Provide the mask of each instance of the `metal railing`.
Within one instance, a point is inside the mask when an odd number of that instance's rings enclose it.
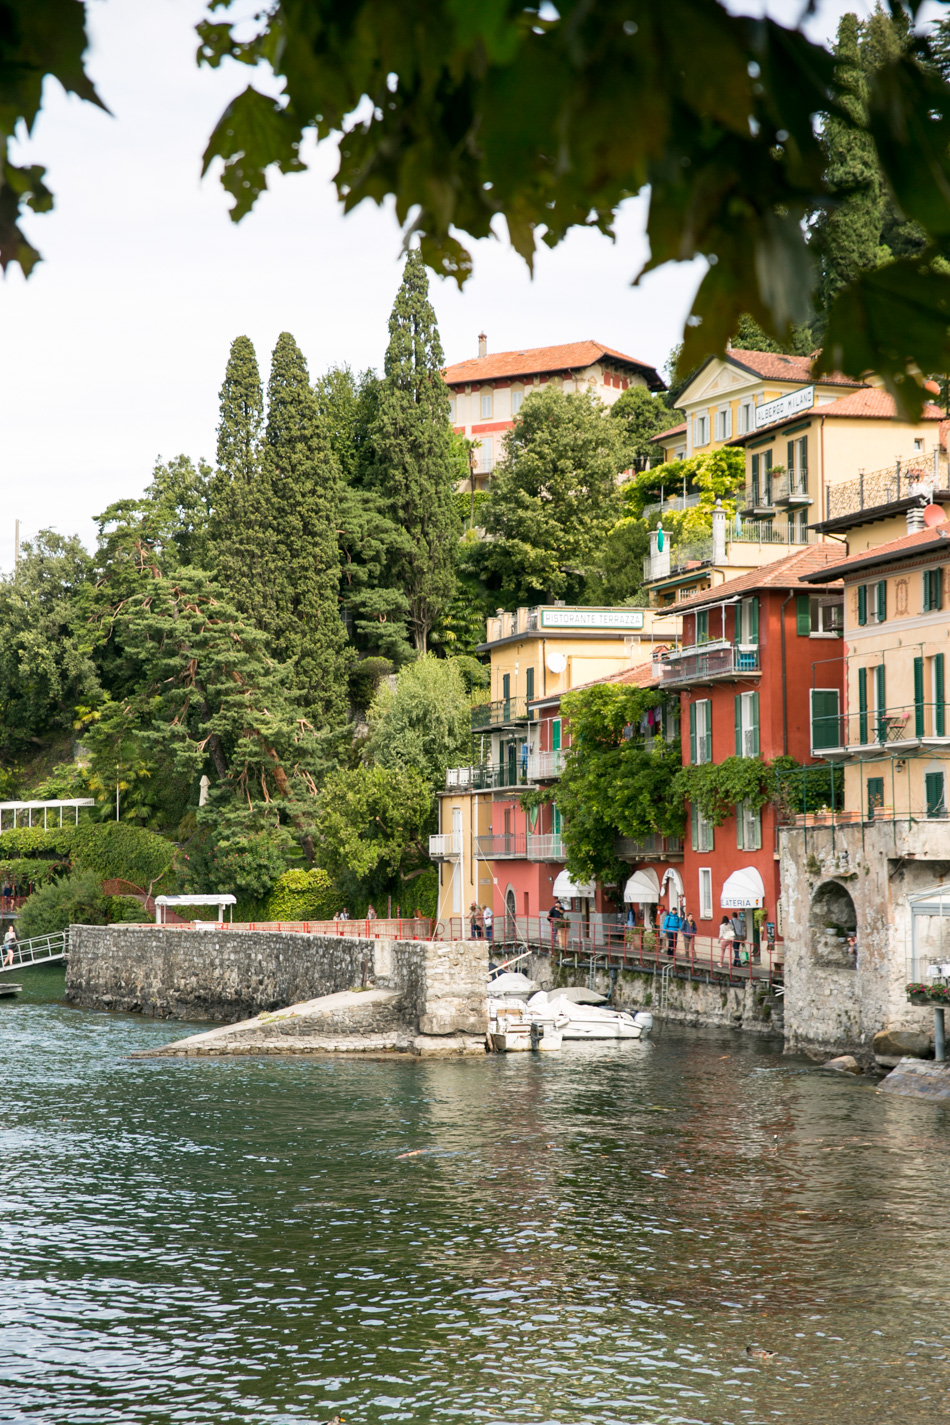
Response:
[[[457,832],[450,833],[434,834],[429,836],[429,856],[433,859],[445,859],[460,856],[462,847],[462,832]]]
[[[560,777],[563,766],[564,749],[558,749],[549,751],[536,751],[529,753],[527,764],[527,776],[529,781],[543,780]]]
[[[563,861],[565,857],[561,835],[556,833],[546,834],[539,834],[527,833],[526,850],[526,855],[529,860],[540,861],[548,860],[555,861]]]
[[[764,940],[756,950],[751,939],[736,950],[731,941],[724,950],[715,936],[707,934],[666,936],[660,931],[619,923],[585,922],[576,912],[556,931],[546,916],[512,916],[501,914],[495,918],[493,939],[499,947],[514,945],[552,954],[559,966],[638,970],[654,973],[668,966],[675,976],[705,981],[742,983],[749,980],[766,985],[783,981],[784,947],[781,941],[774,944]]]
[[[531,780],[530,761],[519,756],[516,760],[498,763],[448,769],[446,775],[446,790],[491,790],[527,784]]]
[[[5,946],[0,952],[0,972],[6,972],[30,966],[44,964],[65,959],[69,946],[69,933],[66,931],[15,942],[12,951],[11,963],[5,963],[10,952]]]
[[[485,859],[509,857],[526,857],[526,835],[523,831],[510,833],[479,835],[475,839],[478,857]]]
[[[504,726],[514,722],[528,720],[527,696],[519,695],[505,699],[474,705],[471,712],[471,723],[473,730]]]
[[[754,543],[772,545],[803,545],[817,542],[817,537],[814,532],[796,522],[790,524],[783,519],[780,523],[768,520],[743,520],[739,529],[731,532],[729,539],[731,544]]]
[[[758,646],[717,642],[693,646],[664,654],[659,664],[661,686],[700,681],[738,673],[756,673],[761,668]]]
[[[921,453],[874,471],[862,471],[854,478],[826,486],[824,519],[829,520],[854,514],[918,495],[925,491],[929,493],[943,479],[946,483],[947,473],[946,463],[941,467],[939,451],[935,449],[930,455]]]
[[[651,859],[657,857],[680,856],[684,855],[684,845],[682,837],[666,836],[657,833],[641,838],[631,838],[625,837],[615,838],[613,844],[614,853],[623,860]]]
[[[832,751],[872,749],[895,744],[915,743],[924,740],[950,740],[950,716],[944,703],[922,702],[889,707],[880,712],[873,709],[862,711],[813,717],[811,724],[811,745],[815,755],[826,755]]]
[[[366,939],[437,940],[450,938],[448,923],[421,916],[406,917],[366,918],[341,920],[253,922],[190,921],[176,924],[147,922],[133,924],[130,928],[149,930],[184,932],[231,931],[239,933],[256,932],[304,934],[332,937]]]

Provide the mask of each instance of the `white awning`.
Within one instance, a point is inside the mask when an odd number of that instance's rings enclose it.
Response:
[[[765,888],[759,872],[753,867],[745,867],[734,872],[724,881],[720,898],[720,907],[725,909],[763,908],[765,898]]]
[[[636,871],[631,875],[625,885],[623,898],[625,903],[658,903],[660,896],[660,887],[656,871],[648,867]]]
[[[565,869],[558,874],[554,883],[553,890],[554,897],[560,899],[578,898],[591,899],[595,897],[595,886],[593,882],[580,884],[574,883]]]
[[[236,897],[229,893],[220,893],[218,894],[171,895],[161,895],[155,898],[155,905],[172,907],[190,905],[210,906],[215,905],[236,905]]]

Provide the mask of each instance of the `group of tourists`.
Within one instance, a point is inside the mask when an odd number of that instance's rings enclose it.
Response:
[[[660,928],[661,942],[667,956],[671,957],[676,954],[678,938],[682,934],[686,953],[691,954],[698,930],[694,916],[690,913],[681,913],[675,909],[670,909],[661,917]]]
[[[490,943],[493,939],[493,912],[490,906],[482,907],[473,901],[470,907],[470,933],[472,939],[484,939]]]
[[[747,934],[745,916],[740,913],[733,913],[732,917],[723,915],[719,929],[720,966],[728,963],[731,951],[731,966],[740,966],[749,962],[749,953],[746,948]],[[761,957],[757,948],[752,948],[752,958],[757,960]]]

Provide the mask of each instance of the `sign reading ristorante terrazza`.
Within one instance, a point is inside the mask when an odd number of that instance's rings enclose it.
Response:
[[[815,403],[815,389],[813,384],[799,389],[755,408],[755,428],[758,430],[794,416],[804,411],[812,409]]]
[[[644,625],[644,615],[643,610],[615,609],[541,608],[539,616],[539,626],[543,629],[583,628],[588,629],[620,629],[631,630],[642,629]]]

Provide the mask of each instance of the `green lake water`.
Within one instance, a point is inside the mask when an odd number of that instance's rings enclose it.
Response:
[[[103,1425],[107,1422],[293,1422],[472,1422],[622,1422],[626,1425],[943,1422],[950,1418],[950,1117],[945,1109],[877,1096],[868,1082],[833,1075],[740,1036],[667,1030],[649,1042],[452,1062],[256,1061],[129,1061],[128,1053],[201,1028],[68,1009],[57,969],[26,971],[24,996],[0,1006],[0,1421]],[[744,1355],[747,1342],[778,1352],[767,1365]]]

